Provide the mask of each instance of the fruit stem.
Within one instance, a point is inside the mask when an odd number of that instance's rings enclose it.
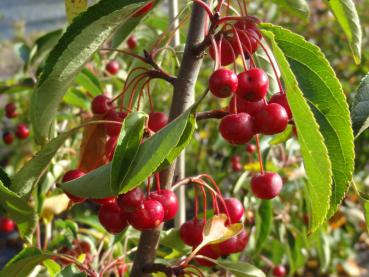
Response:
[[[248,48],[249,47],[245,47],[245,49],[250,59],[250,67],[253,68],[255,67],[255,63],[251,53],[250,52]],[[247,39],[249,43],[249,44],[251,48],[252,43],[251,45],[251,41],[249,37],[249,33],[247,33],[247,32],[243,30],[238,30],[245,34],[245,36]]]
[[[146,186],[147,194],[147,199],[150,199],[150,195],[151,183],[151,177],[152,176],[148,177],[147,182],[147,188]]]
[[[215,40],[213,35],[211,35],[210,38],[212,46],[214,50],[215,56],[215,62],[214,71],[220,67],[221,61],[221,49],[222,41],[223,37],[220,38],[219,47],[218,49],[218,47]]]
[[[258,158],[260,167],[260,171],[263,175],[264,172],[264,169],[263,164],[261,152],[259,139],[259,135],[257,133],[255,137],[256,138],[256,142],[258,154]]]
[[[231,112],[235,114],[237,114],[237,102],[238,100],[236,94],[234,97],[234,100],[231,107]]]
[[[200,0],[193,0],[194,2],[198,4],[205,10],[209,17],[212,22],[213,20],[213,14],[210,7],[204,2]]]
[[[198,188],[196,185],[194,188],[194,196],[195,200],[194,203],[195,207],[194,208],[195,212],[195,216],[194,218],[196,223],[198,219]]]
[[[280,79],[277,72],[274,62],[273,62],[269,53],[266,48],[257,37],[251,34],[251,35],[257,42],[262,48],[267,56],[269,61],[271,65],[275,76],[277,80],[280,91],[280,92],[284,94],[285,93]]]
[[[160,175],[158,172],[156,174],[155,172],[155,176],[157,191],[160,192],[161,190]]]
[[[240,40],[236,29],[233,25],[227,24],[227,25],[231,26],[233,32],[236,39],[238,50],[240,54],[241,52],[242,63],[243,61],[243,67],[246,72],[247,70],[247,64],[243,53],[242,44]]]

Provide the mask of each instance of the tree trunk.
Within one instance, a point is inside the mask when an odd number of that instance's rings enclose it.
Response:
[[[194,92],[194,88],[201,65],[202,59],[193,55],[192,49],[194,45],[202,40],[204,35],[204,25],[206,14],[203,9],[199,5],[194,3],[193,5],[191,19],[185,48],[178,76],[174,86],[174,91],[170,110],[169,119],[173,120],[187,110],[194,102],[195,95]],[[135,277],[147,277],[151,274],[145,274],[141,271],[144,265],[153,263],[156,253],[156,249],[159,243],[161,226],[154,230],[148,230],[141,233],[141,235],[132,270],[130,276]],[[173,177],[176,165],[176,160],[170,167],[163,172],[162,177],[162,183],[165,188],[170,188],[173,181]],[[174,176],[174,180],[183,174],[179,171],[176,171],[178,177]]]

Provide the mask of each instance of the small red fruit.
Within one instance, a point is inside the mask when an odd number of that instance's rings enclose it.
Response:
[[[258,174],[251,179],[251,186],[253,194],[258,198],[263,199],[271,199],[275,197],[279,194],[282,189],[283,185],[283,183],[282,179],[279,174],[271,172],[266,172]]]
[[[150,194],[150,198],[156,200],[162,204],[164,211],[164,221],[168,221],[174,218],[178,210],[178,201],[177,197],[174,192],[170,190],[163,189],[159,191],[156,191]]]
[[[149,118],[148,125],[149,129],[155,132],[157,132],[161,129],[167,125],[168,121],[168,117],[165,113],[159,112],[152,112],[149,114]]]
[[[237,111],[238,113],[242,112],[247,113],[252,116],[256,116],[254,115],[256,114],[266,106],[266,101],[265,103],[264,99],[258,101],[252,102],[244,100],[241,98],[237,96],[233,96],[231,100],[229,106],[229,111],[232,112],[232,108],[234,104],[234,102],[237,98]]]
[[[273,135],[281,132],[285,130],[288,124],[288,115],[285,109],[280,105],[276,103],[271,103],[266,106],[263,110],[256,114],[254,122],[258,132],[267,135]]]
[[[255,152],[256,150],[256,146],[253,144],[247,144],[246,147],[246,152],[250,153],[251,154]]]
[[[128,222],[136,229],[141,231],[155,228],[159,226],[163,222],[164,216],[164,209],[162,205],[159,201],[152,199],[145,199],[142,203],[141,207],[133,212],[128,214]]]
[[[234,172],[238,172],[242,170],[242,164],[239,162],[235,162],[237,163],[232,163],[232,169]]]
[[[26,139],[29,136],[30,132],[26,124],[20,123],[22,124],[19,124],[16,128],[16,129],[15,133],[18,138],[22,140]]]
[[[232,44],[228,39],[223,39],[221,43],[220,42],[221,48],[221,50],[219,54],[220,62],[220,63],[222,66],[226,66],[234,62],[236,59],[238,55],[237,51],[234,51]],[[210,56],[214,61],[215,59],[215,52],[213,46],[210,46],[209,51]]]
[[[224,201],[230,218],[231,224],[239,222],[242,218],[244,214],[244,208],[242,204],[238,199],[234,198],[224,198]],[[226,210],[223,204],[221,204],[220,207],[220,212],[226,214]]]
[[[14,231],[16,227],[16,225],[14,221],[10,219],[5,217],[1,217],[0,220],[0,232],[6,233],[10,233]]]
[[[235,155],[231,157],[231,162],[234,163],[239,163],[241,161],[241,157],[239,155]]]
[[[279,265],[275,267],[274,267],[272,272],[273,274],[273,276],[280,277],[284,277],[286,274],[286,270],[284,266],[283,265]]]
[[[10,132],[4,132],[3,135],[3,140],[5,144],[9,145],[13,143],[14,139],[14,135]]]
[[[104,95],[97,95],[93,100],[91,104],[91,108],[93,113],[96,114],[104,114],[110,110],[111,108],[111,103],[109,103],[110,99]]]
[[[235,35],[232,42],[233,46],[233,48],[240,54],[244,54],[246,58],[247,57],[248,57],[250,53],[251,55],[256,51],[258,47],[258,43],[256,39],[254,38],[258,35],[252,30],[239,30],[241,29],[237,30],[238,37],[240,41],[242,50],[242,53],[240,53],[238,43],[236,36]]]
[[[207,257],[215,260],[219,258],[219,255],[212,249],[211,245],[207,245],[200,249],[200,251],[196,254],[199,255],[205,256]],[[202,258],[194,258],[194,261],[200,265],[208,267],[211,267],[215,265],[213,262],[206,260]]]
[[[113,136],[108,139],[105,145],[105,155],[111,162],[113,158],[118,138],[117,136]]]
[[[222,68],[217,70],[211,75],[211,76],[209,80],[209,88],[213,95],[220,98],[226,98],[228,97],[237,90],[238,80],[237,76],[232,70],[224,69],[226,68]]]
[[[105,197],[107,198],[95,199],[89,199],[95,203],[102,205],[110,203],[114,203],[116,202],[116,198],[114,197]]]
[[[137,38],[133,35],[129,37],[127,41],[127,43],[128,47],[132,50],[136,48],[137,46]]]
[[[237,114],[231,114],[223,117],[219,126],[219,130],[223,138],[232,144],[244,144],[251,140],[255,133],[254,130],[254,126],[252,118],[249,114],[243,113],[239,113]]]
[[[139,188],[136,188],[124,194],[119,195],[118,200],[117,199],[118,204],[123,211],[129,213],[129,212],[133,212],[141,207],[142,204],[144,199],[144,195],[143,191]]]
[[[117,112],[113,110],[109,110],[106,115],[105,114],[104,120],[111,121],[119,122],[121,123],[127,115],[125,112]],[[111,137],[115,137],[119,135],[121,128],[121,124],[107,123],[105,123],[104,126],[106,133]]]
[[[107,231],[113,234],[117,234],[123,231],[128,225],[127,218],[126,214],[122,211],[116,203],[109,203],[102,205],[99,210],[99,214],[98,215],[100,223],[102,224]]]
[[[62,179],[63,184],[65,182],[71,181],[75,179],[77,179],[85,175],[83,172],[77,169],[73,170],[71,170],[65,173]],[[80,203],[85,201],[86,199],[81,197],[75,196],[69,193],[65,192],[72,202],[76,203]]]
[[[269,86],[269,82],[267,74],[263,70],[259,68],[253,68],[243,72],[238,75],[238,88],[236,92],[237,95],[244,100],[249,101],[258,101],[263,99],[266,95],[268,91]]]
[[[119,62],[115,60],[112,60],[107,63],[105,68],[107,72],[111,74],[111,75],[115,75],[119,72],[120,66]]]
[[[133,17],[137,17],[142,16],[148,12],[152,9],[155,1],[152,1],[148,3],[141,8],[136,11],[132,16]]]
[[[215,252],[221,256],[224,256],[243,251],[243,249],[247,246],[249,238],[245,230],[242,230],[239,234],[221,243],[217,244],[213,244],[212,247],[214,251]]]
[[[276,103],[282,106],[286,111],[290,120],[292,117],[292,113],[289,105],[287,99],[286,94],[276,93],[278,94],[275,94],[270,98],[269,103]]]
[[[180,230],[180,236],[183,242],[188,245],[194,247],[198,246],[202,241],[203,240],[203,236],[204,222],[203,220],[192,219],[187,221],[181,225]]]
[[[10,102],[11,103],[6,104],[5,109],[5,114],[7,118],[15,118],[17,115],[16,109],[16,105],[14,103]]]

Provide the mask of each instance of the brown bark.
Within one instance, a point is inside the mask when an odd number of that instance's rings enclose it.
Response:
[[[174,84],[174,90],[169,117],[171,121],[180,115],[192,105],[194,101],[194,88],[201,65],[202,59],[199,57],[194,55],[192,50],[195,44],[201,42],[204,36],[204,24],[206,15],[203,9],[197,4],[193,4],[191,19],[185,48],[178,76]],[[132,270],[130,276],[135,277],[147,277],[152,275],[150,274],[142,273],[145,265],[153,263],[156,255],[156,249],[159,243],[161,226],[154,230],[148,230],[141,233],[141,235]],[[173,164],[161,174],[162,183],[165,188],[170,188],[172,185],[176,162],[173,162]],[[175,175],[174,180],[178,179]],[[180,171],[177,175],[181,175]]]

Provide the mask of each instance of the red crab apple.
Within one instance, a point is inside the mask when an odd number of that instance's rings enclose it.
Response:
[[[113,110],[109,110],[106,114],[104,118],[104,120],[109,121],[113,121],[121,123],[127,115],[127,113],[123,112],[117,112]],[[121,128],[121,124],[109,123],[105,123],[104,126],[106,133],[111,137],[115,137],[119,135]]]
[[[234,198],[224,198],[225,205],[226,207],[230,218],[231,224],[239,222],[242,218],[244,214],[244,208],[242,204],[238,199]],[[226,210],[223,204],[220,204],[220,212],[226,214]]]
[[[127,215],[122,211],[116,203],[106,203],[100,207],[98,216],[100,222],[104,227],[107,231],[113,234],[117,234],[123,231],[128,225],[127,219]]]
[[[8,132],[4,132],[3,135],[3,140],[5,144],[9,145],[13,143],[14,139],[14,135],[10,132],[6,131]]]
[[[116,75],[119,72],[120,66],[119,62],[116,60],[112,60],[108,62],[105,67],[106,71],[112,75]]]
[[[221,243],[211,245],[214,251],[215,252],[221,256],[226,256],[231,254],[240,252],[246,247],[248,243],[249,237],[246,231],[242,230],[239,234]]]
[[[127,43],[128,47],[132,50],[136,48],[137,46],[137,40],[136,36],[132,35],[128,38]]]
[[[256,114],[266,106],[266,101],[265,103],[264,99],[258,101],[252,102],[244,100],[241,98],[237,96],[233,96],[230,102],[229,106],[229,110],[231,113],[234,105],[234,102],[237,101],[236,105],[237,109],[238,114],[239,113],[243,112],[248,114],[252,116],[256,116],[254,115]]]
[[[244,144],[251,140],[255,133],[254,130],[254,126],[252,117],[248,114],[244,113],[240,113],[236,114],[231,114],[223,117],[219,126],[219,130],[223,138],[227,141],[232,144]]]
[[[163,128],[164,127],[165,127],[168,122],[168,117],[165,113],[159,112],[152,112],[149,114],[149,118],[148,125],[149,129],[155,132],[157,132]]]
[[[280,105],[276,103],[270,103],[255,115],[254,124],[258,132],[267,135],[273,135],[284,131],[287,127],[289,118],[287,113],[285,109]]]
[[[198,246],[202,241],[203,239],[204,220],[193,219],[187,221],[180,226],[180,236],[183,242],[188,245],[194,247]]]
[[[97,95],[93,100],[91,104],[91,108],[93,113],[96,114],[104,114],[109,111],[112,107],[110,100],[107,96],[103,95]]]
[[[286,274],[287,273],[285,267],[283,265],[279,265],[275,267],[274,267],[272,272],[273,276],[280,277],[284,277]]]
[[[0,232],[6,233],[10,233],[14,231],[16,227],[16,225],[14,221],[10,219],[5,217],[1,217],[0,220]]]
[[[252,154],[250,153],[254,153],[256,150],[256,146],[253,144],[247,144],[246,147],[246,152]]]
[[[163,222],[164,218],[164,209],[162,205],[159,201],[152,199],[145,199],[140,207],[134,211],[128,214],[128,222],[136,229],[141,231],[155,228],[159,226]]]
[[[15,133],[18,138],[22,140],[26,139],[29,136],[30,132],[26,124],[20,123],[22,124],[19,124],[16,128],[16,129]]]
[[[156,191],[150,194],[150,198],[156,200],[162,204],[164,211],[164,221],[168,221],[174,218],[178,210],[178,201],[177,197],[173,191],[165,189],[161,189],[160,191]]]
[[[62,179],[63,184],[65,182],[71,181],[75,179],[79,178],[85,175],[83,172],[77,169],[73,170],[71,170],[65,173]],[[72,202],[76,203],[80,203],[85,201],[86,199],[81,197],[75,196],[69,193],[65,192]]]
[[[238,87],[236,92],[237,96],[238,96],[244,100],[253,102],[261,100],[265,97],[268,91],[269,86],[269,82],[267,74],[263,70],[259,68],[253,68],[243,72],[238,75]]]
[[[275,197],[279,194],[282,189],[283,185],[283,183],[282,179],[279,174],[271,172],[265,172],[254,176],[251,180],[251,186],[253,194],[258,198],[263,199],[271,199]]]
[[[128,213],[133,212],[141,207],[142,204],[144,199],[144,195],[143,191],[139,188],[136,188],[124,194],[119,195],[118,200],[118,204],[122,210]]]
[[[226,98],[228,97],[237,90],[238,81],[237,76],[233,71],[228,69],[222,68],[221,68],[213,72],[213,73],[209,79],[209,88],[212,94],[217,97],[220,98]]]
[[[221,51],[218,50],[220,60],[220,64],[223,66],[226,66],[234,62],[236,59],[238,55],[239,54],[235,51],[234,50],[231,42],[227,39],[223,39],[221,43],[218,44],[218,48],[220,44]],[[211,58],[214,60],[216,55],[213,46],[211,45],[209,49],[209,53]]]
[[[15,103],[11,102],[5,105],[5,116],[8,118],[15,118],[17,116],[16,107]]]
[[[215,260],[219,258],[219,255],[213,250],[211,245],[206,245],[202,248],[201,248],[197,255],[201,255]],[[208,267],[211,267],[215,265],[214,263],[205,259],[201,258],[194,258],[194,261],[200,265]]]
[[[287,99],[286,94],[278,93],[276,94],[275,94],[270,98],[269,103],[276,103],[282,106],[286,111],[290,120],[292,117],[292,113],[289,105]]]

